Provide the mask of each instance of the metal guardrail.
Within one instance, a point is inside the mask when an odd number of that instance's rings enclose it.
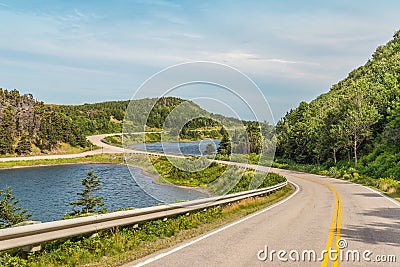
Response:
[[[238,201],[247,198],[267,194],[282,188],[287,185],[287,181],[270,187],[260,189],[252,190],[216,197],[195,200],[174,204],[162,205],[151,207],[109,213],[65,220],[49,222],[38,224],[15,227],[0,230],[0,250],[4,250],[32,245],[34,246],[44,242],[50,241],[82,234],[94,233],[98,231],[124,225],[133,225],[137,223],[185,213],[206,208]]]

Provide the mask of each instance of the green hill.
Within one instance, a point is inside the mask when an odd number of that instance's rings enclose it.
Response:
[[[151,130],[158,131],[162,129],[175,130],[175,125],[184,126],[181,138],[190,136],[189,131],[205,127],[213,127],[219,125],[213,118],[217,118],[225,124],[231,126],[242,122],[241,121],[219,115],[212,114],[202,108],[193,102],[174,97],[163,97],[158,99],[154,98],[150,98],[128,101],[111,101],[92,104],[76,105],[58,105],[54,106],[55,110],[71,118],[78,125],[85,135],[121,132],[123,121],[127,125],[131,125],[134,131],[143,131],[146,124],[146,130]],[[187,114],[193,117],[200,117],[186,123]],[[170,112],[179,106],[182,108],[177,112]]]
[[[0,88],[0,154],[29,154],[32,150],[47,151],[55,149],[57,145],[63,142],[75,146],[85,146],[85,138],[80,128],[74,123],[72,119],[64,114],[57,111],[51,106],[45,104],[34,99],[31,94],[22,95],[16,90],[4,90]]]
[[[358,68],[349,73],[348,77],[332,86],[329,92],[321,95],[309,103],[303,102],[295,109],[288,112],[286,116],[278,122],[277,129],[278,136],[277,155],[283,158],[293,160],[298,163],[315,164],[323,164],[328,167],[336,165],[343,165],[356,167],[359,171],[374,177],[389,177],[399,179],[400,173],[400,31],[395,33],[394,38],[385,45],[378,47],[372,57],[365,65]]]
[[[75,105],[56,105],[48,104],[35,100],[31,94],[22,95],[15,89],[11,91],[0,89],[0,154],[4,155],[40,153],[51,153],[59,148],[64,143],[70,146],[83,148],[88,145],[85,140],[86,136],[96,134],[122,132],[123,121],[132,126],[135,131],[143,131],[146,124],[146,130],[166,130],[173,135],[179,135],[180,139],[191,140],[209,138],[221,138],[221,124],[233,128],[242,126],[242,121],[232,118],[228,118],[221,115],[209,113],[201,108],[193,102],[173,97],[165,97],[158,99],[144,99],[129,101],[111,101],[91,104]],[[197,118],[186,122],[187,113]],[[171,112],[178,106],[183,108],[177,112]],[[125,114],[129,105],[127,116]],[[147,115],[146,111],[151,111]]]

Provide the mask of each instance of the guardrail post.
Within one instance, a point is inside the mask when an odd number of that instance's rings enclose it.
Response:
[[[21,248],[21,257],[22,259],[26,259],[28,258],[28,254],[31,252],[36,252],[41,250],[41,244],[34,244],[36,245],[31,245],[25,246]]]
[[[34,252],[42,250],[41,249],[41,244],[30,244],[32,245],[23,246],[21,249],[21,258],[23,259],[27,259],[30,252]],[[20,223],[13,226],[15,227],[22,226],[35,224],[39,224],[42,222],[38,221],[24,221]]]

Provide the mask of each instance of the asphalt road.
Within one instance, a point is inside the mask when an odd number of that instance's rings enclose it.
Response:
[[[285,176],[292,182],[298,186],[298,191],[293,197],[282,203],[267,209],[233,225],[229,225],[175,247],[161,251],[125,266],[281,266],[400,266],[400,204],[362,186],[331,178],[278,169],[271,170]],[[326,261],[319,261],[322,251],[328,247],[341,251],[343,260],[334,261],[336,254],[332,254],[333,261],[326,256]],[[306,253],[306,260],[302,262],[302,253],[306,250],[312,250],[317,253],[315,262],[312,256],[310,262]],[[377,263],[377,257],[388,260],[391,255],[396,256],[396,263]],[[272,250],[278,251],[283,250],[289,254],[281,254],[282,261],[278,259],[277,253],[270,255]],[[352,262],[353,258],[357,259],[357,253],[360,253],[360,261]],[[341,249],[335,246],[337,240],[342,240],[339,244]],[[266,246],[268,250],[269,257],[265,259]],[[297,253],[299,253],[299,262],[297,259]]]
[[[0,158],[0,162],[14,161],[31,160],[50,159],[73,158],[84,157],[89,155],[93,155],[107,153],[123,153],[123,149],[117,147],[111,146],[101,142],[101,140],[107,136],[111,136],[116,134],[100,134],[102,135],[98,135],[88,136],[87,138],[90,142],[99,147],[101,148],[99,149],[98,149],[81,153],[74,154],[50,155],[28,156],[14,157],[10,157]]]
[[[279,169],[270,170],[283,175],[297,187],[296,193],[289,198],[275,205],[236,222],[174,247],[158,252],[126,265],[127,266],[278,266],[400,266],[400,203],[366,187],[341,180],[315,175]],[[123,149],[108,145],[100,142],[106,135],[88,136],[89,141],[103,149],[78,154],[7,158],[1,158],[0,161],[13,160],[30,160],[44,158],[57,158],[76,157],[104,153],[122,153]],[[341,259],[335,260],[337,254],[333,253],[330,260],[328,253],[322,254],[323,250],[340,250]],[[317,254],[314,262],[313,250]],[[307,256],[311,254],[311,262]],[[356,260],[359,254],[360,260]],[[240,163],[229,163],[239,165]]]

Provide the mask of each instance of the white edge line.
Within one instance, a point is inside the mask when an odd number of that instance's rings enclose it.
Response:
[[[381,196],[385,198],[391,202],[398,206],[400,206],[400,202],[399,202],[394,199],[389,197],[378,191],[366,186],[362,185],[361,186]]]
[[[366,189],[367,189],[372,192],[379,195],[384,198],[388,200],[394,204],[398,206],[400,206],[400,202],[378,191],[374,189],[364,185],[348,181],[346,181],[342,179],[330,177],[326,177],[339,181],[343,181],[349,184],[360,186]]]
[[[123,266],[129,267],[127,266],[139,267],[143,266],[163,258],[178,251],[183,249],[196,243],[202,240],[214,235],[231,227],[248,220],[259,215],[276,207],[286,202],[296,195],[299,191],[299,186],[293,182],[289,183],[293,184],[296,188],[295,192],[288,197],[283,200],[280,201],[262,210],[252,214],[248,216],[237,221],[222,227],[196,239],[188,242],[168,251],[157,255],[142,262],[135,265],[131,265],[129,264]]]
[[[398,206],[400,206],[400,202],[395,199],[388,196],[370,187],[364,185],[349,181],[343,180],[343,179],[326,176],[314,174],[311,175],[315,175],[320,177],[318,178],[328,178],[337,181],[343,181],[349,184],[360,186],[367,189],[372,192],[377,194],[393,203],[394,204]],[[307,174],[309,173],[304,173],[303,171],[303,174]],[[281,169],[284,170],[286,169]],[[289,173],[288,175],[290,175]]]

